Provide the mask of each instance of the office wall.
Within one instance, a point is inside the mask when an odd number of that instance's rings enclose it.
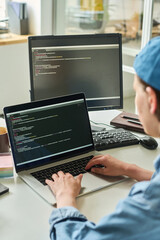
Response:
[[[0,46],[0,113],[2,113],[3,109],[4,106],[16,104],[25,102],[30,100],[29,90],[30,86],[29,77],[28,51],[28,47],[27,43],[21,43],[19,44],[14,44],[2,46]]]

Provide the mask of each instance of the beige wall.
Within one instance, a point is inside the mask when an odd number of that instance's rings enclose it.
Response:
[[[22,43],[18,44],[13,44],[4,46],[0,46],[0,113],[2,113],[3,109],[3,107],[8,105],[12,105],[29,101],[30,99],[29,91],[30,87],[29,73],[28,54],[28,44],[26,43]]]

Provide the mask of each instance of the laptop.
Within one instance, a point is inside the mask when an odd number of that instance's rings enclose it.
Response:
[[[60,170],[65,172],[69,172],[75,176],[81,172],[83,173],[82,186],[80,196],[90,192],[92,192],[123,180],[123,178],[108,178],[88,172],[84,169],[88,161],[94,156],[98,154],[94,149],[94,145],[86,103],[85,97],[83,93],[79,93],[70,95],[43,100],[5,107],[4,112],[14,162],[15,170],[19,177],[23,179],[32,189],[50,204],[55,204],[56,202],[54,195],[45,183],[45,179],[47,178],[51,179],[52,174]]]

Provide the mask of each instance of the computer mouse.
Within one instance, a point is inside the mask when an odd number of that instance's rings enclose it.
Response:
[[[156,149],[158,145],[157,141],[153,138],[149,136],[146,136],[140,139],[140,143],[143,147],[147,149],[152,150]]]

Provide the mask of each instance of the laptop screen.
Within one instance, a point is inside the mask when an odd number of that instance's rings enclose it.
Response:
[[[57,98],[13,106],[5,108],[5,112],[7,125],[14,159],[17,170],[27,169],[25,167],[36,167],[48,163],[59,160],[66,156],[70,157],[74,154],[79,154],[86,150],[93,149],[93,142],[85,100],[82,94],[78,94]]]

